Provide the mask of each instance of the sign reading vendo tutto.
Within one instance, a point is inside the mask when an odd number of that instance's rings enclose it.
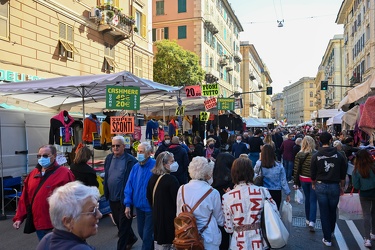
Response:
[[[11,82],[18,82],[35,80],[44,79],[37,76],[30,75],[22,73],[20,73],[8,70],[0,69],[0,81]]]

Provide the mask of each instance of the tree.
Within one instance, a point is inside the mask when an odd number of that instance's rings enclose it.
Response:
[[[204,78],[205,72],[202,68],[199,63],[199,57],[195,53],[188,51],[184,49],[174,41],[166,40],[162,40],[155,43],[157,50],[153,67],[154,67],[154,81],[168,85],[175,86],[181,86],[194,85],[198,84],[202,82]]]

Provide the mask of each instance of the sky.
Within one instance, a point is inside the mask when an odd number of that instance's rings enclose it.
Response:
[[[232,7],[244,30],[240,35],[240,41],[248,41],[254,45],[259,55],[268,68],[272,81],[273,93],[278,93],[282,92],[283,88],[298,81],[301,77],[315,77],[324,54],[330,39],[336,34],[343,34],[344,30],[343,25],[339,25],[335,23],[342,1],[343,0],[228,0]],[[284,20],[283,27],[278,27],[278,20]]]

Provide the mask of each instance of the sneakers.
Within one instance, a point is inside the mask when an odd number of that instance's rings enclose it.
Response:
[[[364,244],[365,247],[371,248],[372,246],[371,241],[369,239],[365,239]]]
[[[309,222],[309,228],[310,232],[315,232],[315,223],[313,222]]]
[[[332,243],[327,241],[323,238],[322,241],[325,246],[330,247],[332,246]]]
[[[294,182],[295,181],[291,180],[287,182],[290,184],[293,184]]]
[[[375,234],[370,233],[370,236],[371,240],[375,240]]]
[[[310,224],[309,220],[306,219],[305,221],[307,226],[309,226],[309,222]]]

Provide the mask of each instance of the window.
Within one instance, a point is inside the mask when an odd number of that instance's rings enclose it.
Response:
[[[167,27],[164,28],[152,29],[152,40],[153,42],[158,41],[164,39],[168,39],[169,37],[169,28]]]
[[[115,49],[112,45],[106,44],[105,43],[104,50],[104,60],[102,70],[105,72],[114,72],[115,68],[118,67],[114,59],[115,59]]]
[[[183,13],[187,11],[186,8],[187,10],[186,5],[186,0],[178,0],[178,13]]]
[[[310,95],[310,97],[313,97],[313,92],[311,90]]]
[[[164,30],[164,39],[169,39],[169,27],[165,27]]]
[[[68,25],[64,23],[59,23],[59,54],[61,57],[65,57],[69,59],[73,59],[74,52],[78,54],[78,50],[74,47],[73,42],[74,41],[73,36],[74,31],[72,26]]]
[[[143,63],[142,62],[143,60],[141,56],[139,56],[135,55],[134,70],[134,74],[137,76],[142,78],[143,76],[143,72],[142,67]]]
[[[313,101],[310,101],[310,107],[313,107]]]
[[[136,13],[135,15],[136,19],[135,21],[135,25],[137,28],[137,34],[143,36],[141,37],[146,38],[147,34],[147,31],[146,15],[142,14],[140,11],[136,10],[132,13]]]
[[[312,83],[310,83],[310,88],[313,88],[314,86],[314,84]]]
[[[1,3],[0,6],[0,38],[9,40],[9,1],[5,1],[5,3]]]
[[[187,37],[187,33],[186,35],[187,31],[187,27],[186,25],[184,26],[178,26],[178,39],[186,39]]]
[[[156,15],[164,15],[164,1],[156,1]]]

